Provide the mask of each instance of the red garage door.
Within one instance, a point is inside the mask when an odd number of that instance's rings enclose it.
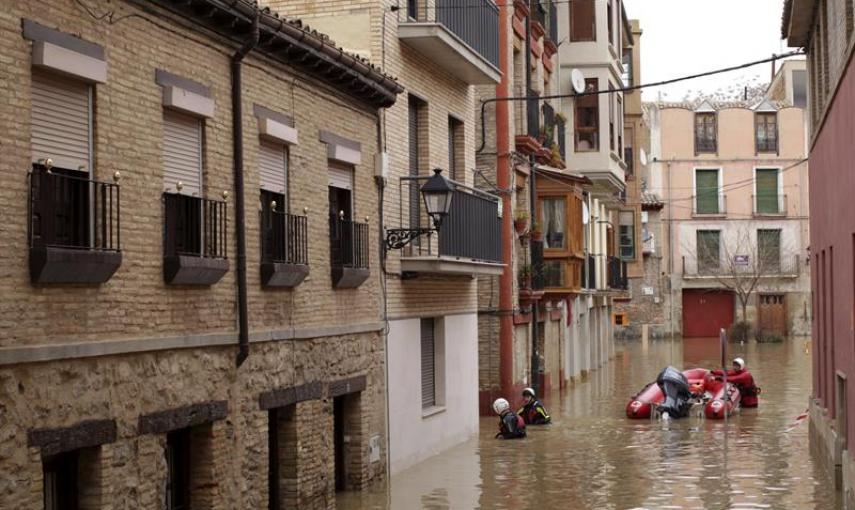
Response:
[[[718,337],[721,328],[728,328],[733,324],[734,316],[734,297],[732,293],[726,291],[697,289],[683,290],[683,315],[683,337]]]

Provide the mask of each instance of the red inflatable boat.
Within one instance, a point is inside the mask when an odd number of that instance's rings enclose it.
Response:
[[[713,397],[705,404],[704,413],[707,418],[714,419],[722,419],[730,416],[739,408],[741,396],[738,388],[734,385],[727,383],[725,388],[725,383],[722,377],[718,376],[713,376],[712,373],[708,373],[704,381],[704,389]]]
[[[652,382],[643,388],[639,393],[632,397],[626,407],[626,414],[628,418],[639,419],[650,418],[654,404],[661,404],[664,400],[665,396],[656,382]],[[701,368],[694,368],[682,372],[689,382],[689,386],[692,393],[702,393],[705,388],[705,384],[708,377],[712,377],[708,370]]]

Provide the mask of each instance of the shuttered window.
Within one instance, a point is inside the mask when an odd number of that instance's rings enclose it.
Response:
[[[698,272],[711,272],[720,268],[720,231],[706,230],[698,230],[696,236],[697,256]]]
[[[410,177],[419,177],[419,156],[420,150],[419,121],[420,110],[424,103],[412,95],[408,97],[408,142],[409,152],[408,156],[409,172]],[[410,228],[418,228],[420,225],[420,202],[419,191],[420,183],[414,180],[408,182],[409,190],[409,218]]]
[[[570,6],[571,41],[575,42],[582,41],[596,41],[595,0],[572,0]]]
[[[781,240],[781,230],[777,229],[761,229],[757,231],[758,262],[761,273],[778,271],[781,266],[780,262]]]
[[[435,322],[433,318],[421,319],[421,377],[422,399],[422,408],[428,408],[436,405],[436,373]]]
[[[189,195],[201,196],[202,140],[202,121],[198,118],[171,110],[164,110],[163,120],[164,138],[163,152],[164,164],[164,189],[170,191],[177,191],[177,183],[181,182],[183,186],[181,193]]]
[[[778,191],[779,187],[779,173],[778,169],[756,169],[756,211],[761,214],[781,214],[780,199]]]
[[[83,168],[88,173],[91,169],[91,121],[92,93],[91,86],[81,81],[68,78],[33,68],[32,76],[31,143],[33,161],[50,158],[56,168],[76,170]]]
[[[259,151],[259,163],[260,185],[261,189],[275,193],[286,195],[288,158],[287,157],[287,148],[283,145],[261,140]]]
[[[353,178],[354,176],[353,167],[348,165],[340,164],[330,161],[328,170],[329,174],[329,186],[340,189],[353,190]]]
[[[719,202],[718,173],[718,169],[700,169],[696,171],[696,214],[720,214]]]

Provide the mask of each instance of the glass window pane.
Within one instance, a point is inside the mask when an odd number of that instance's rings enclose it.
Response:
[[[720,231],[709,231],[699,230],[697,233],[697,256],[698,270],[702,272],[720,268]]]
[[[559,260],[545,260],[543,266],[544,286],[550,288],[556,288],[565,287],[565,265],[563,261]]]
[[[541,200],[541,215],[542,227],[544,234],[544,249],[562,249],[566,248],[566,202],[564,198],[547,198]]]

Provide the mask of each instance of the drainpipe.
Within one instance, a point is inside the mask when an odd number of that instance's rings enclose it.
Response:
[[[504,196],[502,204],[502,256],[505,266],[499,280],[499,359],[499,374],[501,393],[505,398],[509,398],[513,391],[513,311],[513,239],[511,203],[512,169],[509,120],[510,116],[510,101],[497,101],[496,107],[497,186]],[[499,63],[502,76],[496,90],[496,97],[510,97],[510,83],[508,41],[509,16],[513,6],[504,1],[499,7]]]
[[[536,394],[540,394],[539,379],[540,366],[539,362],[538,343],[539,328],[538,319],[539,304],[537,300],[532,302],[531,355],[530,365],[531,379],[530,383]],[[530,13],[526,20],[525,60],[526,96],[531,89],[531,16]],[[529,191],[530,195],[530,215],[531,221],[536,221],[536,163],[534,155],[529,155],[530,175]],[[540,267],[542,260],[535,260],[535,241],[529,238],[529,247],[531,256],[532,274],[534,274],[534,269]],[[532,104],[527,100],[527,108]],[[539,100],[536,107],[539,111]],[[531,127],[528,128],[529,134],[531,133]],[[528,113],[525,118],[528,120]]]
[[[241,63],[245,56],[259,43],[259,10],[256,4],[253,19],[250,37],[237,51],[231,58],[233,142],[235,203],[235,223],[237,250],[236,248],[239,330],[239,350],[235,364],[240,367],[249,355],[249,336],[246,267],[246,236],[243,157],[243,151]]]

